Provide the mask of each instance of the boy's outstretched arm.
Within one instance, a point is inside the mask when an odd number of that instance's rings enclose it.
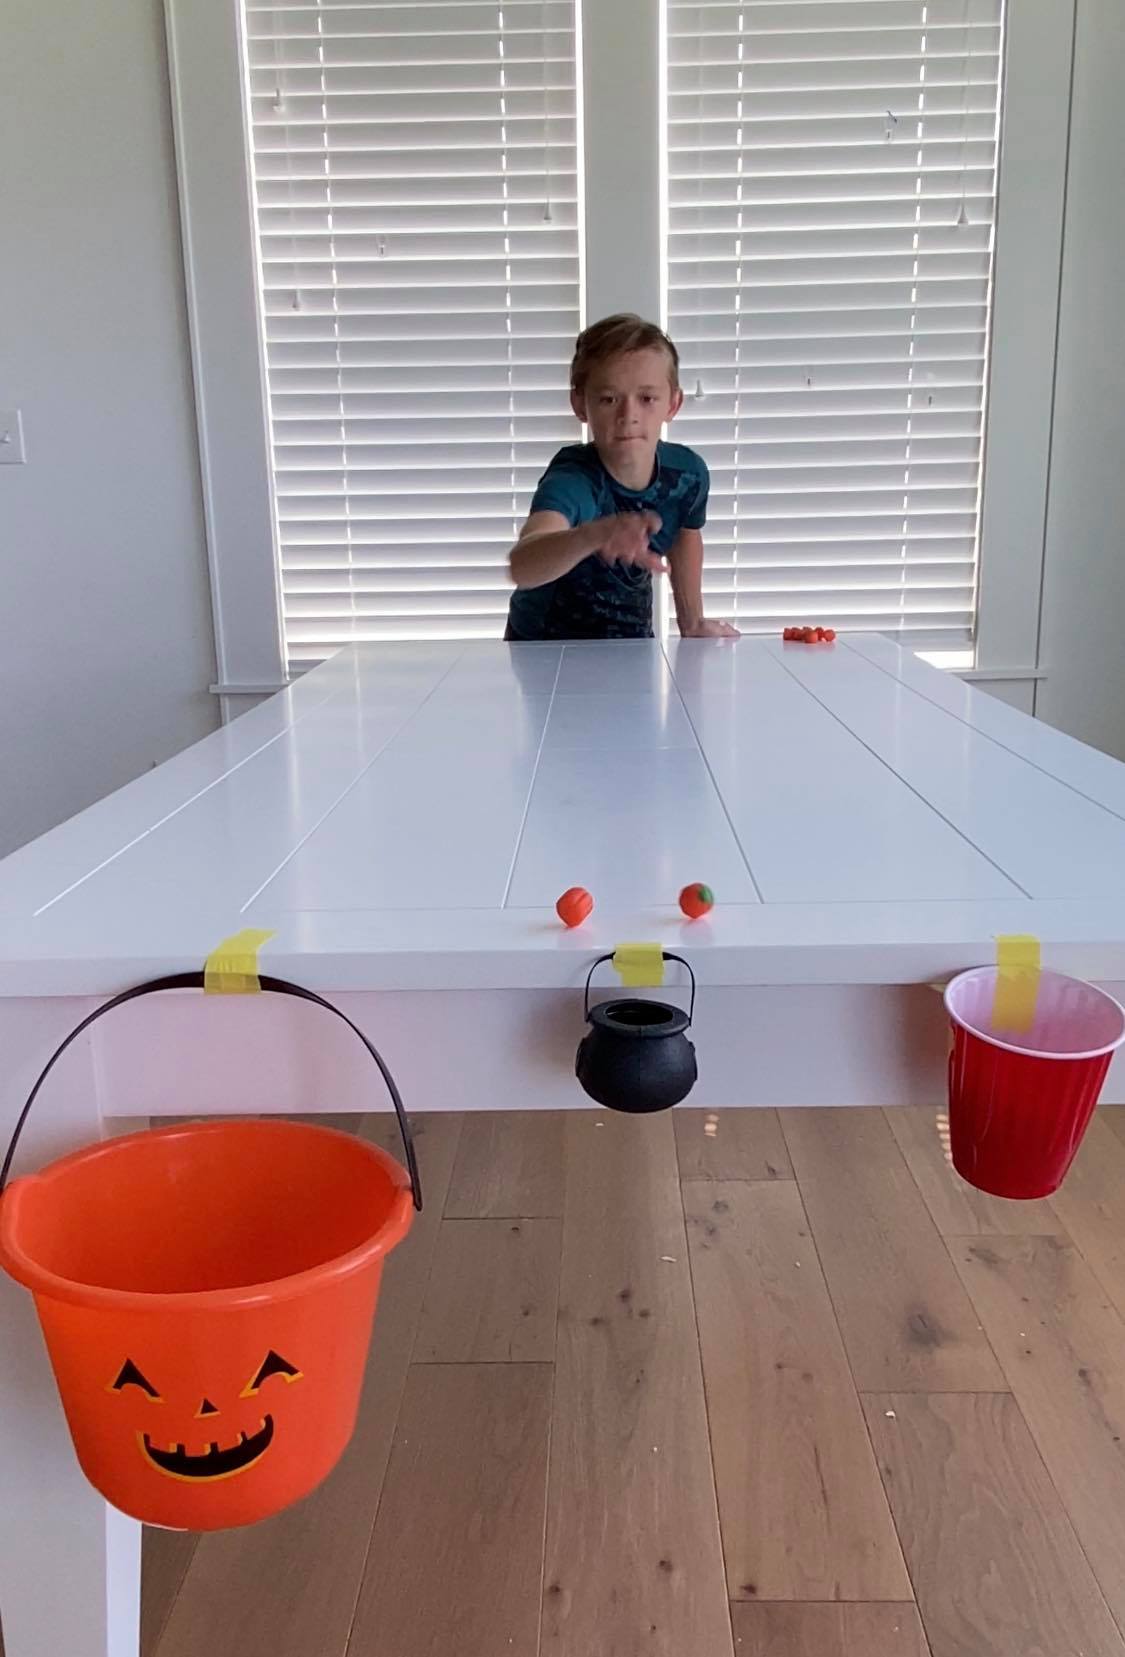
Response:
[[[737,629],[725,621],[708,619],[704,616],[702,594],[703,538],[699,529],[682,528],[668,552],[675,610],[681,636],[687,638],[721,637],[735,638],[740,636]]]
[[[534,588],[563,577],[594,552],[608,563],[640,564],[654,573],[667,573],[667,563],[650,549],[649,537],[661,527],[656,513],[642,512],[603,517],[572,527],[563,513],[547,510],[532,513],[524,524],[519,539],[508,555],[513,584],[521,588]]]

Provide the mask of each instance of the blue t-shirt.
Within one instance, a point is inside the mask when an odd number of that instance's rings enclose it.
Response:
[[[657,445],[653,478],[644,490],[628,489],[608,473],[593,443],[564,447],[555,456],[538,484],[529,512],[550,510],[563,515],[571,526],[628,511],[653,510],[661,519],[661,529],[650,538],[654,552],[665,554],[682,528],[701,529],[705,524],[709,479],[706,464],[686,446],[661,441]],[[516,589],[510,600],[508,637],[521,641],[652,637],[652,575],[639,566],[607,564],[596,554],[586,558],[565,576],[537,588]]]

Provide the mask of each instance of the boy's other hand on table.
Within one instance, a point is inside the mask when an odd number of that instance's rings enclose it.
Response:
[[[741,635],[738,629],[726,621],[714,619],[703,619],[694,624],[680,629],[680,637],[685,638],[739,638]]]

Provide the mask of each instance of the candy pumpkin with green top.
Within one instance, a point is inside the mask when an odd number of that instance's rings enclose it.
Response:
[[[707,914],[714,907],[714,895],[709,887],[701,883],[692,883],[682,890],[679,897],[679,904],[682,911],[689,919],[696,920]]]

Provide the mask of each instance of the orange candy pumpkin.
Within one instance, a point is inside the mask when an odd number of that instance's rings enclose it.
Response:
[[[701,883],[693,883],[682,889],[679,898],[679,904],[682,911],[689,919],[695,920],[707,914],[714,907],[714,895],[709,887]]]
[[[557,900],[556,911],[559,917],[568,928],[574,928],[582,924],[593,911],[594,901],[591,895],[586,889],[579,887],[571,887]]]

